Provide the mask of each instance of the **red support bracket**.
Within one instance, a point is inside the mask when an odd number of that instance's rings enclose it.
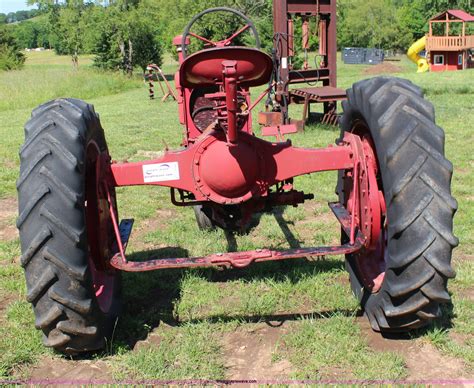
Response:
[[[252,251],[225,253],[219,253],[201,257],[183,258],[165,258],[157,259],[141,262],[126,261],[119,251],[112,259],[110,263],[114,268],[129,272],[142,272],[162,269],[179,268],[204,267],[243,268],[253,263],[259,262],[306,258],[310,260],[314,258],[329,255],[340,255],[353,253],[361,249],[366,239],[358,229],[356,235],[354,244],[349,243],[339,246],[317,247],[296,249],[292,249],[284,251],[279,251],[267,249],[259,249]],[[351,235],[351,217],[345,208],[340,203],[331,203],[329,205],[347,235]]]

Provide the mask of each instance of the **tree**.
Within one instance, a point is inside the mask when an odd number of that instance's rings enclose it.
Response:
[[[0,29],[0,70],[8,70],[19,69],[24,65],[25,58],[12,34],[4,27]]]
[[[5,14],[0,14],[0,16],[4,15],[5,21],[5,23],[11,23],[20,22],[24,20],[30,19],[38,15],[40,10],[36,9],[32,9],[30,10],[20,10],[15,12],[11,12],[6,15]],[[1,20],[2,18],[0,17],[0,24],[3,24]]]
[[[82,49],[82,42],[83,24],[81,19],[81,15],[84,4],[80,1],[71,1],[67,6],[61,9],[59,20],[57,27],[61,37],[63,53],[64,52],[71,56],[73,67],[76,71],[79,65],[78,57]]]
[[[162,51],[159,34],[148,24],[139,21],[133,26],[130,41],[133,45],[133,54],[131,60],[131,67],[139,66],[144,73],[148,64],[153,63],[161,67],[162,61]]]
[[[174,37],[182,34],[184,28],[194,15],[208,8],[217,7],[228,7],[236,9],[244,13],[253,20],[258,30],[261,34],[262,44],[266,49],[272,46],[273,29],[272,20],[272,0],[182,0],[178,1],[174,0],[142,0],[140,4],[148,10],[148,13],[156,23],[162,26],[163,45],[168,51],[176,55],[176,50],[172,43]],[[214,40],[226,37],[237,29],[242,26],[241,21],[236,17],[229,14],[221,13],[220,14],[208,15],[195,25],[194,32],[199,33],[204,36]],[[244,41],[249,44],[253,44],[253,39],[249,33],[245,33],[242,37],[241,43]],[[194,48],[201,47],[193,40]]]
[[[47,12],[50,29],[53,33],[51,37],[51,41],[54,45],[55,51],[59,54],[65,54],[71,56],[73,68],[77,69],[79,65],[78,61],[78,57],[82,50],[84,26],[82,15],[86,6],[83,0],[67,0],[63,3],[60,3],[56,0],[28,0],[28,4],[36,4],[42,12]]]
[[[410,31],[413,35],[415,39],[420,38],[428,32],[428,22],[430,18],[441,12],[451,9],[461,9],[474,14],[474,1],[470,0],[398,0],[395,2],[399,5],[400,27],[405,30]]]
[[[15,25],[13,31],[16,39],[19,46],[23,48],[32,48],[37,47],[37,31],[34,24],[30,22],[24,22]]]
[[[409,32],[407,38],[407,32],[400,29],[399,16],[396,8],[391,0],[355,0],[350,2],[343,2],[343,6],[340,10],[342,17],[339,24],[338,38],[340,46],[371,47],[389,49],[400,48],[405,46],[412,38]]]
[[[104,18],[101,31],[96,41],[94,52],[96,55],[94,63],[97,67],[105,69],[120,69],[130,75],[133,73],[133,69],[138,66],[144,71],[149,63],[154,63],[161,66],[162,58],[162,49],[160,32],[157,27],[157,23],[150,17],[149,10],[144,6],[127,3],[116,3],[104,9]]]

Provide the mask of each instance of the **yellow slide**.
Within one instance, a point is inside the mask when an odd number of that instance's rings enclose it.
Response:
[[[426,41],[426,36],[423,37],[416,41],[409,49],[407,53],[408,58],[412,61],[418,65],[418,73],[423,73],[429,71],[429,65],[427,60],[418,54],[425,49]]]

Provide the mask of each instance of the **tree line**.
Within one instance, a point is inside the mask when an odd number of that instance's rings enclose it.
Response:
[[[85,53],[95,55],[94,63],[99,69],[118,70],[131,74],[135,68],[144,69],[151,61],[160,65],[163,51],[175,52],[172,42],[174,36],[179,35],[189,20],[197,13],[210,7],[225,6],[240,10],[254,20],[261,37],[263,48],[268,50],[273,43],[272,0],[106,0],[93,2],[86,0],[29,0],[29,4],[36,4],[39,10],[25,11],[36,17],[30,20],[20,11],[15,14],[15,24],[10,19],[0,18],[0,70],[3,62],[18,63],[21,67],[22,59],[15,51],[21,48],[45,47],[53,49],[59,54],[70,55],[74,66],[78,67],[78,55]],[[426,33],[428,18],[447,9],[460,8],[472,13],[474,9],[474,2],[470,0],[338,0],[338,47],[373,47],[395,50],[406,50],[413,41]],[[234,31],[238,26],[237,21],[226,15],[209,15],[196,27],[196,32],[210,38],[220,38]],[[317,35],[316,21],[311,21],[312,34],[311,41],[313,50],[317,48]],[[1,59],[6,56],[12,57],[7,62]],[[252,38],[243,36],[244,41]]]
[[[21,10],[14,12],[10,12],[6,14],[4,13],[0,13],[0,24],[3,24],[19,22],[33,18],[39,15],[42,12],[38,9],[33,9],[29,10]]]

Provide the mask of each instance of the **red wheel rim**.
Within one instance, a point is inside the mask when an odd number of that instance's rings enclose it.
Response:
[[[388,237],[388,222],[382,180],[375,146],[371,136],[369,128],[365,121],[359,119],[354,122],[351,132],[359,136],[362,142],[364,151],[364,168],[368,175],[369,187],[369,194],[372,218],[371,238],[363,249],[352,256],[360,279],[364,287],[372,293],[377,293],[381,288],[385,275],[385,271],[388,251],[387,247]],[[346,203],[350,204],[352,200],[348,199]]]
[[[109,265],[109,260],[113,252],[116,245],[107,197],[104,186],[106,182],[104,175],[103,156],[98,146],[95,142],[91,141],[86,148],[86,171],[85,175],[86,185],[86,196],[85,201],[88,247],[88,257],[92,278],[93,287],[97,302],[101,310],[105,313],[109,312],[111,308],[113,300],[115,288],[115,280],[118,273],[116,269]],[[116,213],[115,198],[115,193],[111,192],[112,196],[115,214]]]

